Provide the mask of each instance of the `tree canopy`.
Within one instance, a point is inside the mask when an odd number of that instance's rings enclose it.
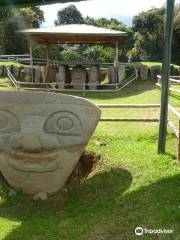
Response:
[[[80,24],[84,22],[84,20],[81,13],[80,12],[76,7],[75,5],[69,5],[69,6],[62,9],[58,11],[57,16],[57,20],[55,20],[55,25],[66,24]]]
[[[84,0],[1,0],[0,3],[0,7],[3,6],[3,7],[6,6],[26,6],[39,5],[37,6],[41,5],[45,5],[57,3],[62,3],[73,2],[86,1]]]
[[[16,32],[21,29],[36,27],[39,27],[42,22],[44,21],[44,17],[43,12],[37,7],[29,7],[27,8],[0,8],[0,53],[3,54],[19,54],[28,52],[28,45],[26,37]]]
[[[165,8],[163,7],[161,8],[153,8],[147,11],[143,11],[133,18],[133,22],[132,29],[134,33],[133,36],[134,45],[128,53],[128,55],[132,57],[137,60],[156,61],[162,61],[163,54],[164,38],[164,32],[165,12]],[[180,39],[180,4],[176,4],[175,9],[174,25],[174,29],[172,49],[172,61],[176,63],[180,63],[180,58],[179,54],[180,50],[180,43],[179,45]]]

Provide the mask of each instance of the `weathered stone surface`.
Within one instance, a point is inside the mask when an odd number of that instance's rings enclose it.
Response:
[[[64,89],[65,83],[65,67],[63,66],[59,66],[59,70],[57,74],[56,75],[56,81],[59,89]]]
[[[108,69],[108,75],[109,83],[112,84],[116,84],[117,82],[116,72],[117,74],[116,69],[114,66],[110,66]]]
[[[175,72],[176,70],[174,66],[172,65],[170,65],[170,76],[175,76],[176,75]]]
[[[151,72],[151,79],[155,81],[157,81],[158,77],[157,79],[157,75],[161,75],[162,69],[163,68],[159,65],[155,65],[157,66],[151,66],[150,70]]]
[[[27,82],[32,82],[32,72],[33,70],[29,67],[25,67],[24,70],[24,81]]]
[[[49,66],[47,72],[47,77],[46,82],[51,83],[52,82],[56,82],[56,76],[57,70],[56,66]]]
[[[40,66],[37,66],[35,67],[34,80],[35,83],[40,83],[41,81],[41,67]]]
[[[72,82],[71,82],[73,86],[74,89],[78,90],[82,90],[83,88],[83,86],[86,82],[86,69],[81,66],[78,66],[72,69]],[[77,84],[83,84],[81,85],[77,86],[79,85]],[[76,84],[78,85],[75,85]]]
[[[148,78],[148,66],[144,65],[141,65],[140,68],[140,78],[143,80],[147,80]]]
[[[89,83],[89,89],[92,90],[96,90],[98,89],[98,85],[100,81],[100,74],[99,67],[97,66],[92,66],[89,71],[89,80],[88,85]],[[94,85],[91,85],[92,84]]]
[[[20,67],[14,65],[13,68],[13,74],[15,78],[19,78],[20,74]]]
[[[119,84],[120,83],[125,79],[126,75],[125,69],[125,65],[117,65],[116,69],[117,67],[118,79]]]
[[[108,74],[108,69],[106,69],[100,68],[100,82],[103,81],[104,81]]]
[[[41,78],[43,83],[46,83],[47,79],[47,73],[48,71],[46,66],[41,66]]]
[[[8,91],[0,91],[0,98],[1,107],[0,114],[0,171],[11,187],[22,190],[27,193],[36,194],[35,199],[40,198],[45,199],[47,195],[57,191],[63,187],[77,164],[81,155],[99,120],[101,114],[99,109],[93,104],[86,100],[76,97],[53,93],[22,91],[18,92]]]
[[[65,68],[65,82],[66,84],[70,84],[71,82],[71,71],[68,65],[64,66]]]
[[[4,66],[0,65],[0,76],[2,76],[4,71]]]

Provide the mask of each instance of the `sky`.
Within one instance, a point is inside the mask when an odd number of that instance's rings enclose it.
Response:
[[[87,1],[74,3],[56,4],[45,6],[41,6],[41,8],[44,12],[45,16],[45,23],[41,26],[46,27],[50,27],[54,25],[54,21],[57,17],[57,11],[63,8],[68,6],[70,4],[74,4],[79,10],[82,13],[83,17],[89,16],[95,18],[99,18],[103,17],[110,18],[116,18],[123,22],[124,23],[129,26],[131,25],[133,16],[137,15],[139,12],[147,10],[151,8],[152,7],[160,7],[164,5],[166,1],[164,0],[91,0]],[[176,0],[176,3],[180,3],[180,0]]]

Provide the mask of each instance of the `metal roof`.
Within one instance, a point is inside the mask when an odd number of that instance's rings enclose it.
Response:
[[[30,35],[31,39],[38,42],[61,43],[93,43],[103,42],[106,43],[113,43],[117,41],[121,41],[123,37],[127,35],[127,33],[126,32],[118,31],[100,27],[92,26],[93,25],[79,24],[71,24],[67,25],[62,25],[49,28],[28,29],[22,30],[19,32],[24,33]]]
[[[100,27],[92,26],[93,25],[79,24],[69,24],[65,25],[61,25],[49,28],[45,28],[29,29],[23,30],[19,32],[28,33],[32,35],[45,34],[64,35],[93,35],[112,36],[124,36],[128,34],[126,32],[118,31]]]

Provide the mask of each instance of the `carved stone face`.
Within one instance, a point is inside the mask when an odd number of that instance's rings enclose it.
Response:
[[[83,99],[65,95],[41,92],[18,92],[2,91],[0,94],[0,171],[11,186],[17,188],[21,188],[25,192],[33,194],[43,192],[52,193],[62,188],[76,165],[80,157],[100,118],[100,110],[93,104]]]

